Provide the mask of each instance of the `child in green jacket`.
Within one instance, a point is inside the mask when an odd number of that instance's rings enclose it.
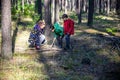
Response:
[[[55,24],[51,26],[52,32],[54,32],[54,37],[57,39],[58,47],[62,48],[62,40],[64,36],[63,32],[63,28],[57,21]]]

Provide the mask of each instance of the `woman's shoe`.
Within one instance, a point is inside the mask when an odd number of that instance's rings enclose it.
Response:
[[[35,46],[36,50],[40,50],[40,46]]]

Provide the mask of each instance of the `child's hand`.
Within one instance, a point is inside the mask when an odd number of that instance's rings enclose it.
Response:
[[[52,29],[52,32],[54,32],[54,29]]]

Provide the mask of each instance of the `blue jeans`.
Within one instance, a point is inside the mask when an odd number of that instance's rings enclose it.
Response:
[[[65,35],[66,44],[66,48],[68,48],[69,50],[70,46],[70,35],[68,34]]]
[[[63,41],[62,40],[64,36],[57,36],[56,40],[57,38],[57,43],[60,48],[62,48]]]

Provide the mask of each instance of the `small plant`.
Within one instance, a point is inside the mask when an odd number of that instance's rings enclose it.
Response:
[[[117,33],[117,29],[115,28],[106,28],[106,31],[109,33],[114,35],[115,33],[116,31]]]
[[[70,18],[74,19],[72,20],[77,20],[77,15],[74,13],[73,12],[70,16]]]

